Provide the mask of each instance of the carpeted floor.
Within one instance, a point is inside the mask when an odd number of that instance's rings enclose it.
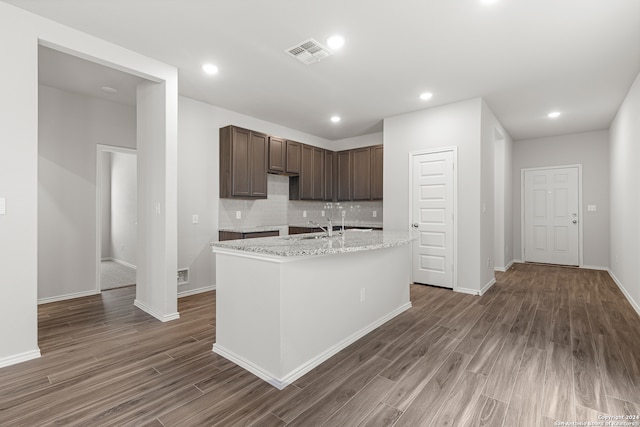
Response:
[[[136,270],[132,268],[113,261],[101,261],[101,288],[102,290],[115,288],[132,285],[136,284]]]

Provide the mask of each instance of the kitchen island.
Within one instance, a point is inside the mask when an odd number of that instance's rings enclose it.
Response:
[[[211,243],[216,257],[216,340],[213,351],[241,366],[279,389],[283,388],[364,335],[411,307],[409,296],[411,249],[409,233],[352,230],[331,238],[321,233]]]

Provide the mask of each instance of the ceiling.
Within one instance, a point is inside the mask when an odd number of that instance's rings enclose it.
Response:
[[[513,138],[518,140],[607,128],[640,69],[640,0],[499,0],[489,6],[478,0],[327,0],[320,2],[281,0],[192,0],[188,1],[168,0],[5,0],[14,5],[179,68],[179,91],[182,95],[331,140],[346,138],[381,131],[383,118],[476,97],[483,97]],[[61,55],[42,51],[41,80],[50,79],[68,90],[82,91],[119,84],[100,73],[112,71],[98,66],[90,78],[80,78],[76,71],[58,72],[61,66],[76,67]],[[324,44],[327,37],[337,33],[345,36],[346,44],[332,56],[309,66],[286,55],[284,50],[311,37]],[[203,73],[201,67],[204,62],[215,63],[221,71],[213,77]],[[417,97],[423,91],[433,92],[433,98],[424,102]],[[556,109],[563,114],[553,121],[545,115]],[[343,118],[337,125],[329,120],[335,113]],[[132,88],[118,88],[123,96]]]

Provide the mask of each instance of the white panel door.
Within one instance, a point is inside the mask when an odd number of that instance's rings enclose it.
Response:
[[[524,170],[524,256],[524,261],[566,265],[579,265],[579,198],[578,167],[567,168]]]
[[[413,282],[453,288],[454,234],[454,151],[449,151],[413,155],[413,161],[412,175],[412,226],[418,235],[413,252]]]

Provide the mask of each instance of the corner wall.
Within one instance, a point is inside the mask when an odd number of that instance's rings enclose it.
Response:
[[[623,290],[634,306],[636,310],[640,315],[640,262],[640,224],[638,220],[638,209],[640,209],[640,192],[638,188],[640,181],[640,169],[638,165],[640,157],[640,91],[640,73],[629,91],[616,116],[610,128],[610,199],[611,209],[610,232],[610,271],[614,279]]]
[[[458,225],[456,240],[457,252],[457,287],[469,292],[480,292],[485,284],[482,278],[485,274],[481,272],[481,178],[481,98],[469,100],[388,118],[384,120],[384,188],[383,223],[385,230],[396,231],[408,231],[410,218],[409,205],[409,153],[425,149],[458,146],[458,195],[457,199]],[[493,239],[492,231],[489,239]]]

